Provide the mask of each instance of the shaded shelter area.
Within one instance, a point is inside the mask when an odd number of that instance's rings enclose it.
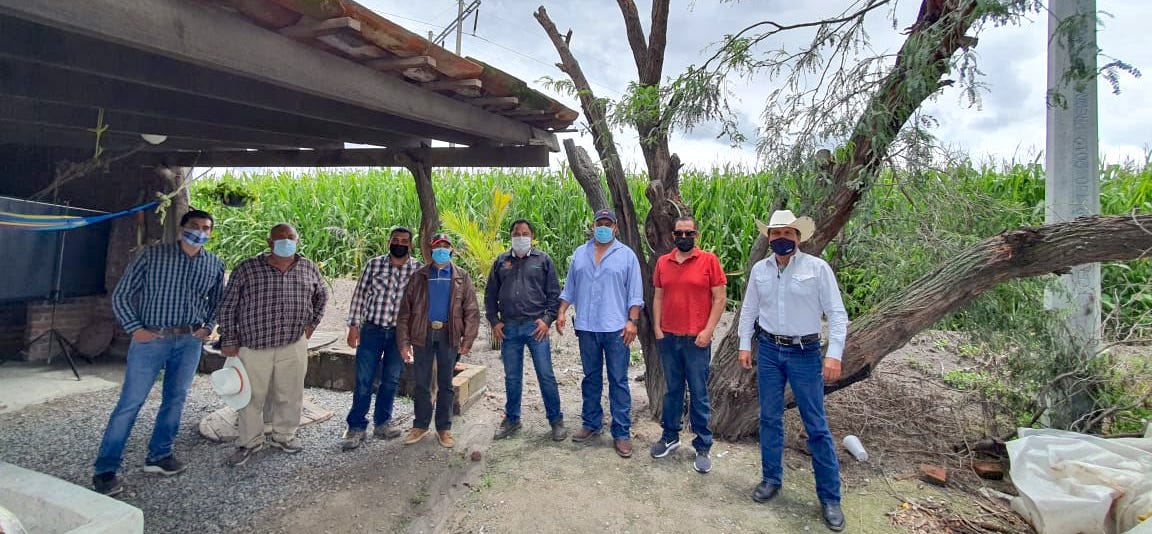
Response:
[[[430,175],[433,167],[506,167],[547,166],[549,152],[560,150],[554,133],[572,125],[577,113],[492,65],[455,55],[350,0],[83,0],[0,0],[0,196],[107,212],[121,211],[182,190],[189,167],[404,166],[412,172],[422,201],[422,233],[440,226]],[[93,327],[105,332],[113,322],[107,297],[134,251],[144,244],[176,240],[176,218],[187,209],[187,194],[175,194],[163,220],[148,212],[103,223],[109,226],[104,292],[75,298],[47,288],[40,299],[0,299],[0,358],[47,359],[54,350],[46,345],[19,349],[51,326],[74,340]],[[49,261],[55,250],[16,250],[10,237],[19,230],[0,228],[0,255],[6,261]],[[126,338],[117,326],[113,352],[126,348]]]

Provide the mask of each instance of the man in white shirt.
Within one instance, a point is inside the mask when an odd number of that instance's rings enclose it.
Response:
[[[753,369],[752,346],[754,337],[759,351],[756,361],[760,409],[760,439],[762,462],[762,482],[751,495],[756,502],[767,502],[776,496],[782,484],[784,385],[790,384],[807,433],[817,492],[826,526],[833,531],[843,530],[845,523],[840,504],[840,477],[834,442],[825,414],[823,383],[840,377],[848,320],[836,279],[829,265],[820,258],[800,252],[797,247],[814,233],[815,225],[809,217],[796,218],[790,210],[774,211],[768,224],[757,223],[762,233],[769,238],[773,254],[757,263],[751,269],[739,321],[739,362],[747,370]],[[827,318],[829,332],[827,353],[821,358],[820,332],[822,316]]]

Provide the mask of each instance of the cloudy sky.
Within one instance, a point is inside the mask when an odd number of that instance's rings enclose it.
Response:
[[[976,161],[1033,160],[1044,147],[1047,17],[1038,15],[1018,26],[985,28],[976,51],[985,89],[980,107],[971,107],[957,90],[945,90],[925,110],[940,120],[935,135],[948,147],[965,151]],[[564,77],[556,68],[557,53],[532,14],[542,2],[561,31],[573,30],[571,47],[598,95],[618,99],[636,74],[617,4],[611,0],[483,0],[474,30],[472,18],[465,25],[462,52],[494,64],[541,89],[540,77]],[[741,2],[673,1],[664,76],[674,76],[689,65],[702,63],[723,35],[737,32],[753,21],[770,20],[786,24],[836,16],[847,2],[840,0],[745,0]],[[1100,152],[1106,161],[1144,160],[1145,149],[1152,147],[1152,79],[1123,77],[1121,94],[1113,95],[1107,83],[1100,83]],[[1152,16],[1152,3],[1145,0],[1099,0],[1098,9],[1106,13],[1098,38],[1103,53],[1147,70],[1152,64],[1152,48],[1139,42],[1148,37],[1144,25]],[[756,165],[753,143],[735,149],[715,137],[719,129],[713,124],[674,136],[673,148],[687,165],[703,169],[726,164]],[[415,33],[439,32],[456,17],[457,0],[421,0],[413,3],[390,0],[358,0]],[[877,12],[868,27],[876,52],[894,52],[904,40],[899,30],[913,23],[920,1],[901,0],[893,11],[898,20],[895,31],[885,12]],[[753,136],[773,80],[765,77],[737,83],[733,88],[744,131]],[[635,168],[642,162],[634,137],[625,132],[617,139],[628,163]],[[800,33],[775,42],[780,46],[796,45],[809,36]],[[594,155],[589,135],[565,134],[574,137]],[[642,20],[648,21],[649,1],[638,0]],[[576,110],[578,102],[555,95]],[[455,44],[454,34],[445,45],[451,50]]]

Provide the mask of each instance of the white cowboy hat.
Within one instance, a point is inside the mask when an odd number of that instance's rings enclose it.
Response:
[[[772,228],[781,228],[788,227],[796,229],[800,235],[800,242],[805,242],[815,233],[815,225],[813,220],[809,217],[805,216],[797,218],[791,210],[779,210],[772,213],[769,223],[765,224],[757,220],[756,223],[759,230],[764,236],[768,237]]]
[[[243,363],[238,357],[230,357],[225,360],[224,367],[211,374],[210,379],[214,390],[228,406],[237,411],[248,405],[251,399],[251,385]]]

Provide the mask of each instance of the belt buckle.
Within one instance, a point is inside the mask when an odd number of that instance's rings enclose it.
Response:
[[[793,336],[791,339],[791,344],[796,345],[803,345],[802,336]]]
[[[444,322],[438,321],[432,321],[431,320],[430,325],[433,330],[439,330],[444,328],[445,324]]]

